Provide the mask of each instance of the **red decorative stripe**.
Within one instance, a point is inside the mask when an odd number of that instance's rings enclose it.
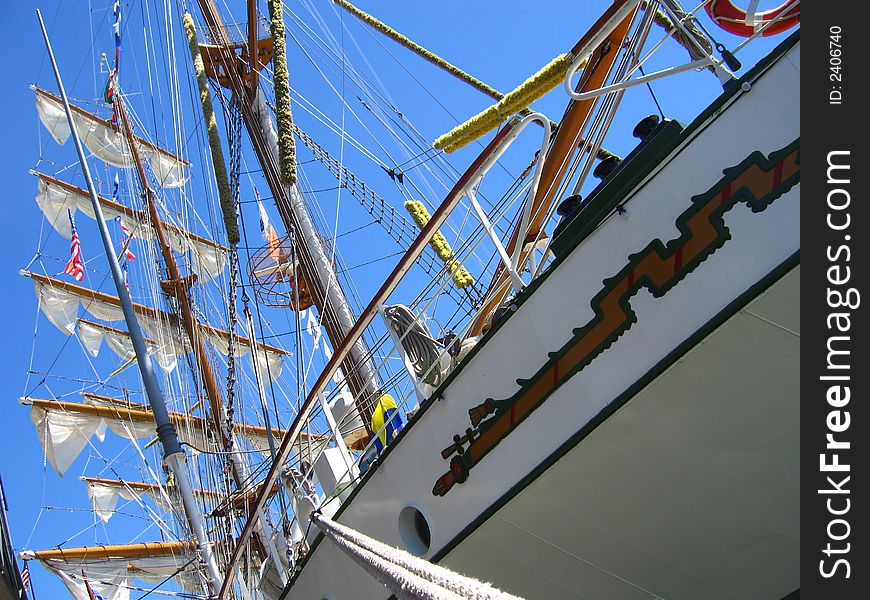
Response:
[[[553,384],[555,387],[558,383],[559,381],[559,360],[554,361],[553,370]]]
[[[627,288],[631,288],[634,282],[635,274],[634,276],[634,271],[633,269],[629,271],[627,278]]]
[[[684,246],[680,246],[674,253],[674,265],[673,272],[675,275],[681,270],[683,262],[683,254]]]
[[[721,192],[720,204],[724,204],[731,196],[731,183],[730,181],[724,185]]]
[[[775,165],[774,172],[772,190],[777,189],[781,185],[784,166],[784,161],[780,161]]]
[[[516,403],[511,404],[510,413],[510,422],[509,420],[510,425],[510,429],[513,429],[516,423],[515,413],[516,407]]]

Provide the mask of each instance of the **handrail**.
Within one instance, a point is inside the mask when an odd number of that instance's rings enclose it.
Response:
[[[502,140],[506,137],[518,122],[513,118],[492,140],[456,183],[439,207],[397,264],[341,343],[334,351],[333,355],[314,384],[282,441],[272,465],[265,479],[264,490],[270,488],[279,478],[282,464],[289,454],[305,423],[315,407],[319,405],[318,398],[342,362],[360,338],[363,332],[378,313],[378,308],[389,296],[423,251],[425,247],[459,202],[465,189],[472,177]],[[240,558],[248,539],[253,532],[257,520],[255,516],[265,507],[266,494],[261,491],[238,539],[226,569],[226,574],[218,596],[219,600],[226,598],[235,577],[235,566]]]
[[[611,8],[612,12],[605,16],[604,23],[599,22],[591,31],[589,35],[583,38],[572,51],[573,59],[566,74],[565,81],[566,92],[574,98],[573,86],[571,82],[574,76],[588,60],[594,51],[613,31],[621,22],[642,0],[628,0],[616,8]]]

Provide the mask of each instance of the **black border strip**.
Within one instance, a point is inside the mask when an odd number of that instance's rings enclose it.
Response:
[[[431,557],[431,562],[439,562],[486,521],[566,454],[576,446],[595,429],[701,341],[775,283],[800,263],[800,251],[797,251],[765,276],[732,301],[711,319],[678,345],[644,375],[617,397],[586,424],[495,502],[486,509],[440,550]]]

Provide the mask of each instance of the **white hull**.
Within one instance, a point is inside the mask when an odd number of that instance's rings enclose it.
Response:
[[[594,321],[593,301],[652,240],[667,243],[682,236],[676,220],[693,206],[691,199],[714,189],[727,168],[742,165],[756,150],[767,158],[799,139],[799,42],[778,59],[747,92],[738,92],[698,127],[627,197],[627,219],[613,215],[582,240],[460,368],[434,403],[425,407],[373,473],[368,474],[338,516],[338,521],[396,547],[410,547],[400,530],[400,513],[410,505],[426,516],[432,535],[425,557],[526,598],[666,598],[779,599],[798,588],[799,272],[799,180],[754,211],[741,200],[723,214],[728,234],[697,264],[684,268],[658,297],[644,287],[627,300],[637,320],[565,382],[470,470],[467,481],[453,485],[443,496],[433,494],[433,486],[451,467],[440,453],[471,426],[468,411],[488,399],[505,400],[519,391],[518,377],[530,378],[573,337],[572,330]],[[390,594],[328,541],[316,545],[286,594],[286,598],[383,599]]]

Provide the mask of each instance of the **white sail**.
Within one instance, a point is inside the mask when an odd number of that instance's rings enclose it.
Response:
[[[66,335],[71,335],[76,332],[76,326],[79,321],[79,306],[98,319],[108,321],[119,321],[124,319],[117,297],[91,291],[87,289],[28,272],[22,272],[33,279],[40,308],[48,319]],[[176,325],[177,319],[167,313],[138,304],[134,304],[141,325],[146,334],[153,340],[162,368],[171,371],[172,357],[190,352],[190,346]],[[236,336],[235,356],[249,355],[252,345],[257,349],[251,355],[251,360],[257,360],[261,372],[274,379],[279,377],[282,371],[282,360],[289,352],[261,343],[253,343],[245,337]],[[99,351],[98,341],[106,340],[112,350],[126,361],[133,357],[128,353],[129,347],[123,339],[127,334],[118,330],[107,332],[105,328],[97,332],[93,326],[85,326],[83,344],[95,357]],[[200,330],[205,339],[219,352],[226,356],[229,351],[229,332],[202,325]]]
[[[31,418],[47,459],[59,476],[63,476],[95,434],[101,441],[106,428],[118,435],[133,440],[157,437],[156,424],[146,406],[129,403],[122,405],[93,401],[86,404],[30,398],[22,398],[19,403],[31,406]],[[180,413],[170,413],[170,419],[176,424],[181,438],[196,447],[218,450],[210,440],[217,437],[207,435],[206,431],[212,428],[210,423],[201,418]],[[267,428],[245,424],[236,424],[234,432],[244,437],[253,448],[269,457],[268,432]],[[315,457],[328,441],[325,437],[302,435],[299,441],[304,452],[309,453],[308,443],[312,444],[311,453]],[[286,431],[273,428],[272,435],[277,446]]]
[[[78,210],[92,219],[96,218],[87,192],[41,173],[33,172],[38,178],[38,188],[36,202],[46,219],[58,233],[67,239],[71,239],[71,226],[67,214],[68,209],[74,218]],[[227,248],[167,223],[163,223],[168,242],[174,251],[182,254],[190,252],[192,259],[192,267],[202,281],[210,281],[222,273],[226,264]],[[157,236],[145,214],[104,198],[99,198],[104,217],[107,223],[119,216],[130,230],[133,236],[144,241],[151,241]]]
[[[85,348],[95,359],[98,354],[104,341],[111,351],[124,361],[132,361],[135,357],[135,352],[129,333],[79,318],[77,329],[77,335]],[[149,354],[155,357],[162,370],[167,374],[171,373],[177,365],[177,355],[190,352],[189,344],[185,344],[179,335],[174,332],[172,336],[162,336],[160,343],[146,338],[146,344],[149,349]]]
[[[94,511],[104,523],[108,523],[114,514],[117,503],[120,498],[131,501],[141,502],[146,497],[150,498],[153,503],[164,512],[170,512],[172,507],[158,487],[146,489],[136,488],[126,485],[113,485],[100,481],[86,481],[87,494]]]
[[[132,168],[135,164],[128,144],[120,130],[109,123],[83,110],[73,107],[73,118],[81,140],[90,152],[108,164],[121,168]],[[185,184],[189,177],[187,170],[189,163],[138,138],[141,153],[148,162],[160,185],[170,188],[179,187]],[[58,144],[64,144],[71,135],[70,127],[62,103],[58,97],[38,88],[33,88],[36,92],[36,107],[41,121]]]
[[[136,579],[152,584],[157,584],[171,577],[185,589],[194,592],[200,590],[198,560],[189,547],[178,543],[170,544],[178,553],[164,553],[148,556],[114,556],[108,555],[78,558],[42,556],[43,552],[22,552],[21,557],[26,560],[38,560],[49,570],[57,574],[75,600],[90,600],[85,581],[95,593],[106,600],[129,600],[131,591],[130,587]],[[73,555],[75,548],[68,552]],[[154,544],[154,548],[159,548],[159,544]]]

